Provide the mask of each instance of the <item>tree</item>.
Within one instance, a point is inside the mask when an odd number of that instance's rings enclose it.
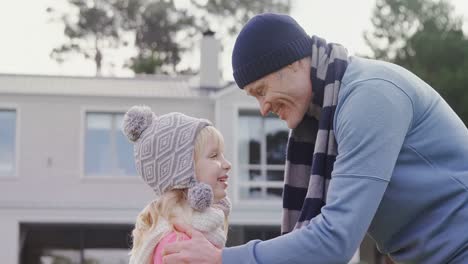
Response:
[[[191,0],[189,5],[176,7],[173,0],[160,0],[149,3],[142,15],[141,24],[137,29],[137,38],[135,43],[139,50],[138,55],[130,60],[129,66],[137,73],[168,73],[181,72],[175,68],[180,61],[181,55],[195,46],[194,39],[197,34],[210,30],[215,31],[218,35],[226,37],[235,35],[247,20],[255,14],[269,11],[274,12],[289,12],[290,5],[289,0],[260,0],[256,1],[244,0]],[[184,71],[195,72],[190,67]]]
[[[426,0],[378,0],[376,6],[372,20],[375,28],[374,32],[365,34],[366,41],[374,52],[375,58],[389,60],[410,70],[427,82],[437,90],[464,121],[468,125],[468,75],[468,40],[462,30],[462,19],[453,15],[453,7],[445,0],[438,1]]]
[[[148,3],[144,8],[135,27],[136,33],[135,45],[138,49],[138,55],[131,59],[130,68],[136,73],[161,73],[176,72],[175,66],[180,62],[180,55],[184,48],[183,44],[178,42],[177,35],[184,31],[189,31],[193,26],[193,17],[189,16],[186,11],[177,9],[173,0],[168,0],[164,1],[156,1]]]
[[[116,0],[112,1],[100,0],[91,1],[83,0],[69,0],[71,11],[63,12],[50,7],[46,10],[54,17],[64,24],[64,33],[67,38],[67,42],[52,50],[51,57],[60,63],[68,59],[71,54],[81,54],[87,59],[93,59],[96,66],[96,74],[99,75],[101,71],[103,58],[103,50],[110,48],[117,48],[122,45],[127,45],[123,40],[124,30],[130,28],[128,20],[135,14],[137,10],[133,10],[134,14],[130,14],[133,5],[127,6],[124,13],[120,8],[125,5],[126,0]]]

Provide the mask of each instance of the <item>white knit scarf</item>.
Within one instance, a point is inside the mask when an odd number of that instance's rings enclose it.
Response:
[[[225,212],[219,208],[211,207],[202,212],[194,211],[192,217],[192,227],[203,233],[206,238],[214,245],[219,248],[225,247],[226,237],[224,228]],[[131,256],[129,264],[152,264],[153,253],[156,246],[157,246],[161,239],[171,232],[174,231],[171,224],[166,220],[160,217],[158,224],[150,234],[149,233],[138,251]]]

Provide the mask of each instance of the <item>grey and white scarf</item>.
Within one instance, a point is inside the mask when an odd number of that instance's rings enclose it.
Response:
[[[313,35],[312,40],[312,52],[311,75],[313,98],[308,111],[299,125],[291,131],[288,140],[284,181],[283,204],[282,235],[309,224],[310,220],[319,214],[326,201],[327,190],[337,153],[337,146],[334,134],[333,119],[336,108],[341,81],[348,65],[348,52],[343,46],[336,44],[327,44],[325,40]]]

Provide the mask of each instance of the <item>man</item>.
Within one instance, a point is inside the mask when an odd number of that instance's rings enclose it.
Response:
[[[239,87],[258,100],[262,115],[274,111],[292,130],[288,143],[283,203],[284,211],[282,229],[284,235],[268,241],[251,241],[245,245],[220,250],[209,244],[198,231],[183,227],[178,227],[191,235],[192,240],[166,246],[165,263],[347,263],[359,246],[367,231],[375,240],[381,252],[390,255],[395,262],[412,263],[468,263],[468,234],[465,227],[468,222],[468,130],[448,105],[432,88],[410,72],[393,64],[348,56],[346,50],[341,45],[329,44],[317,37],[309,37],[290,16],[277,14],[262,14],[254,17],[243,28],[236,41],[232,59],[235,80]]]

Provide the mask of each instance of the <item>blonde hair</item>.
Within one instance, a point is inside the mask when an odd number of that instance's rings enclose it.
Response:
[[[147,234],[151,233],[158,224],[159,217],[163,217],[172,224],[177,220],[178,222],[182,222],[189,225],[191,218],[192,210],[187,202],[187,189],[173,189],[163,194],[160,198],[149,203],[139,214],[136,221],[135,227],[132,232],[133,242],[133,246],[131,251],[131,255],[138,251],[146,237]]]
[[[139,214],[136,220],[135,227],[132,232],[133,244],[130,255],[134,255],[140,248],[145,240],[146,236],[154,230],[158,223],[159,217],[166,219],[171,224],[175,223],[176,220],[189,225],[191,222],[193,210],[189,205],[187,201],[187,189],[174,189],[166,192],[157,199],[149,203]],[[222,135],[217,129],[212,126],[205,126],[198,134],[195,140],[194,153],[194,160],[196,161],[210,137],[215,138],[221,149],[224,147],[224,143]],[[225,215],[224,228],[226,236],[228,231],[228,219]]]
[[[195,140],[194,149],[194,160],[197,161],[205,147],[207,143],[209,138],[212,138],[216,140],[216,143],[219,147],[221,151],[224,149],[224,139],[221,133],[213,126],[206,126],[199,132]]]

